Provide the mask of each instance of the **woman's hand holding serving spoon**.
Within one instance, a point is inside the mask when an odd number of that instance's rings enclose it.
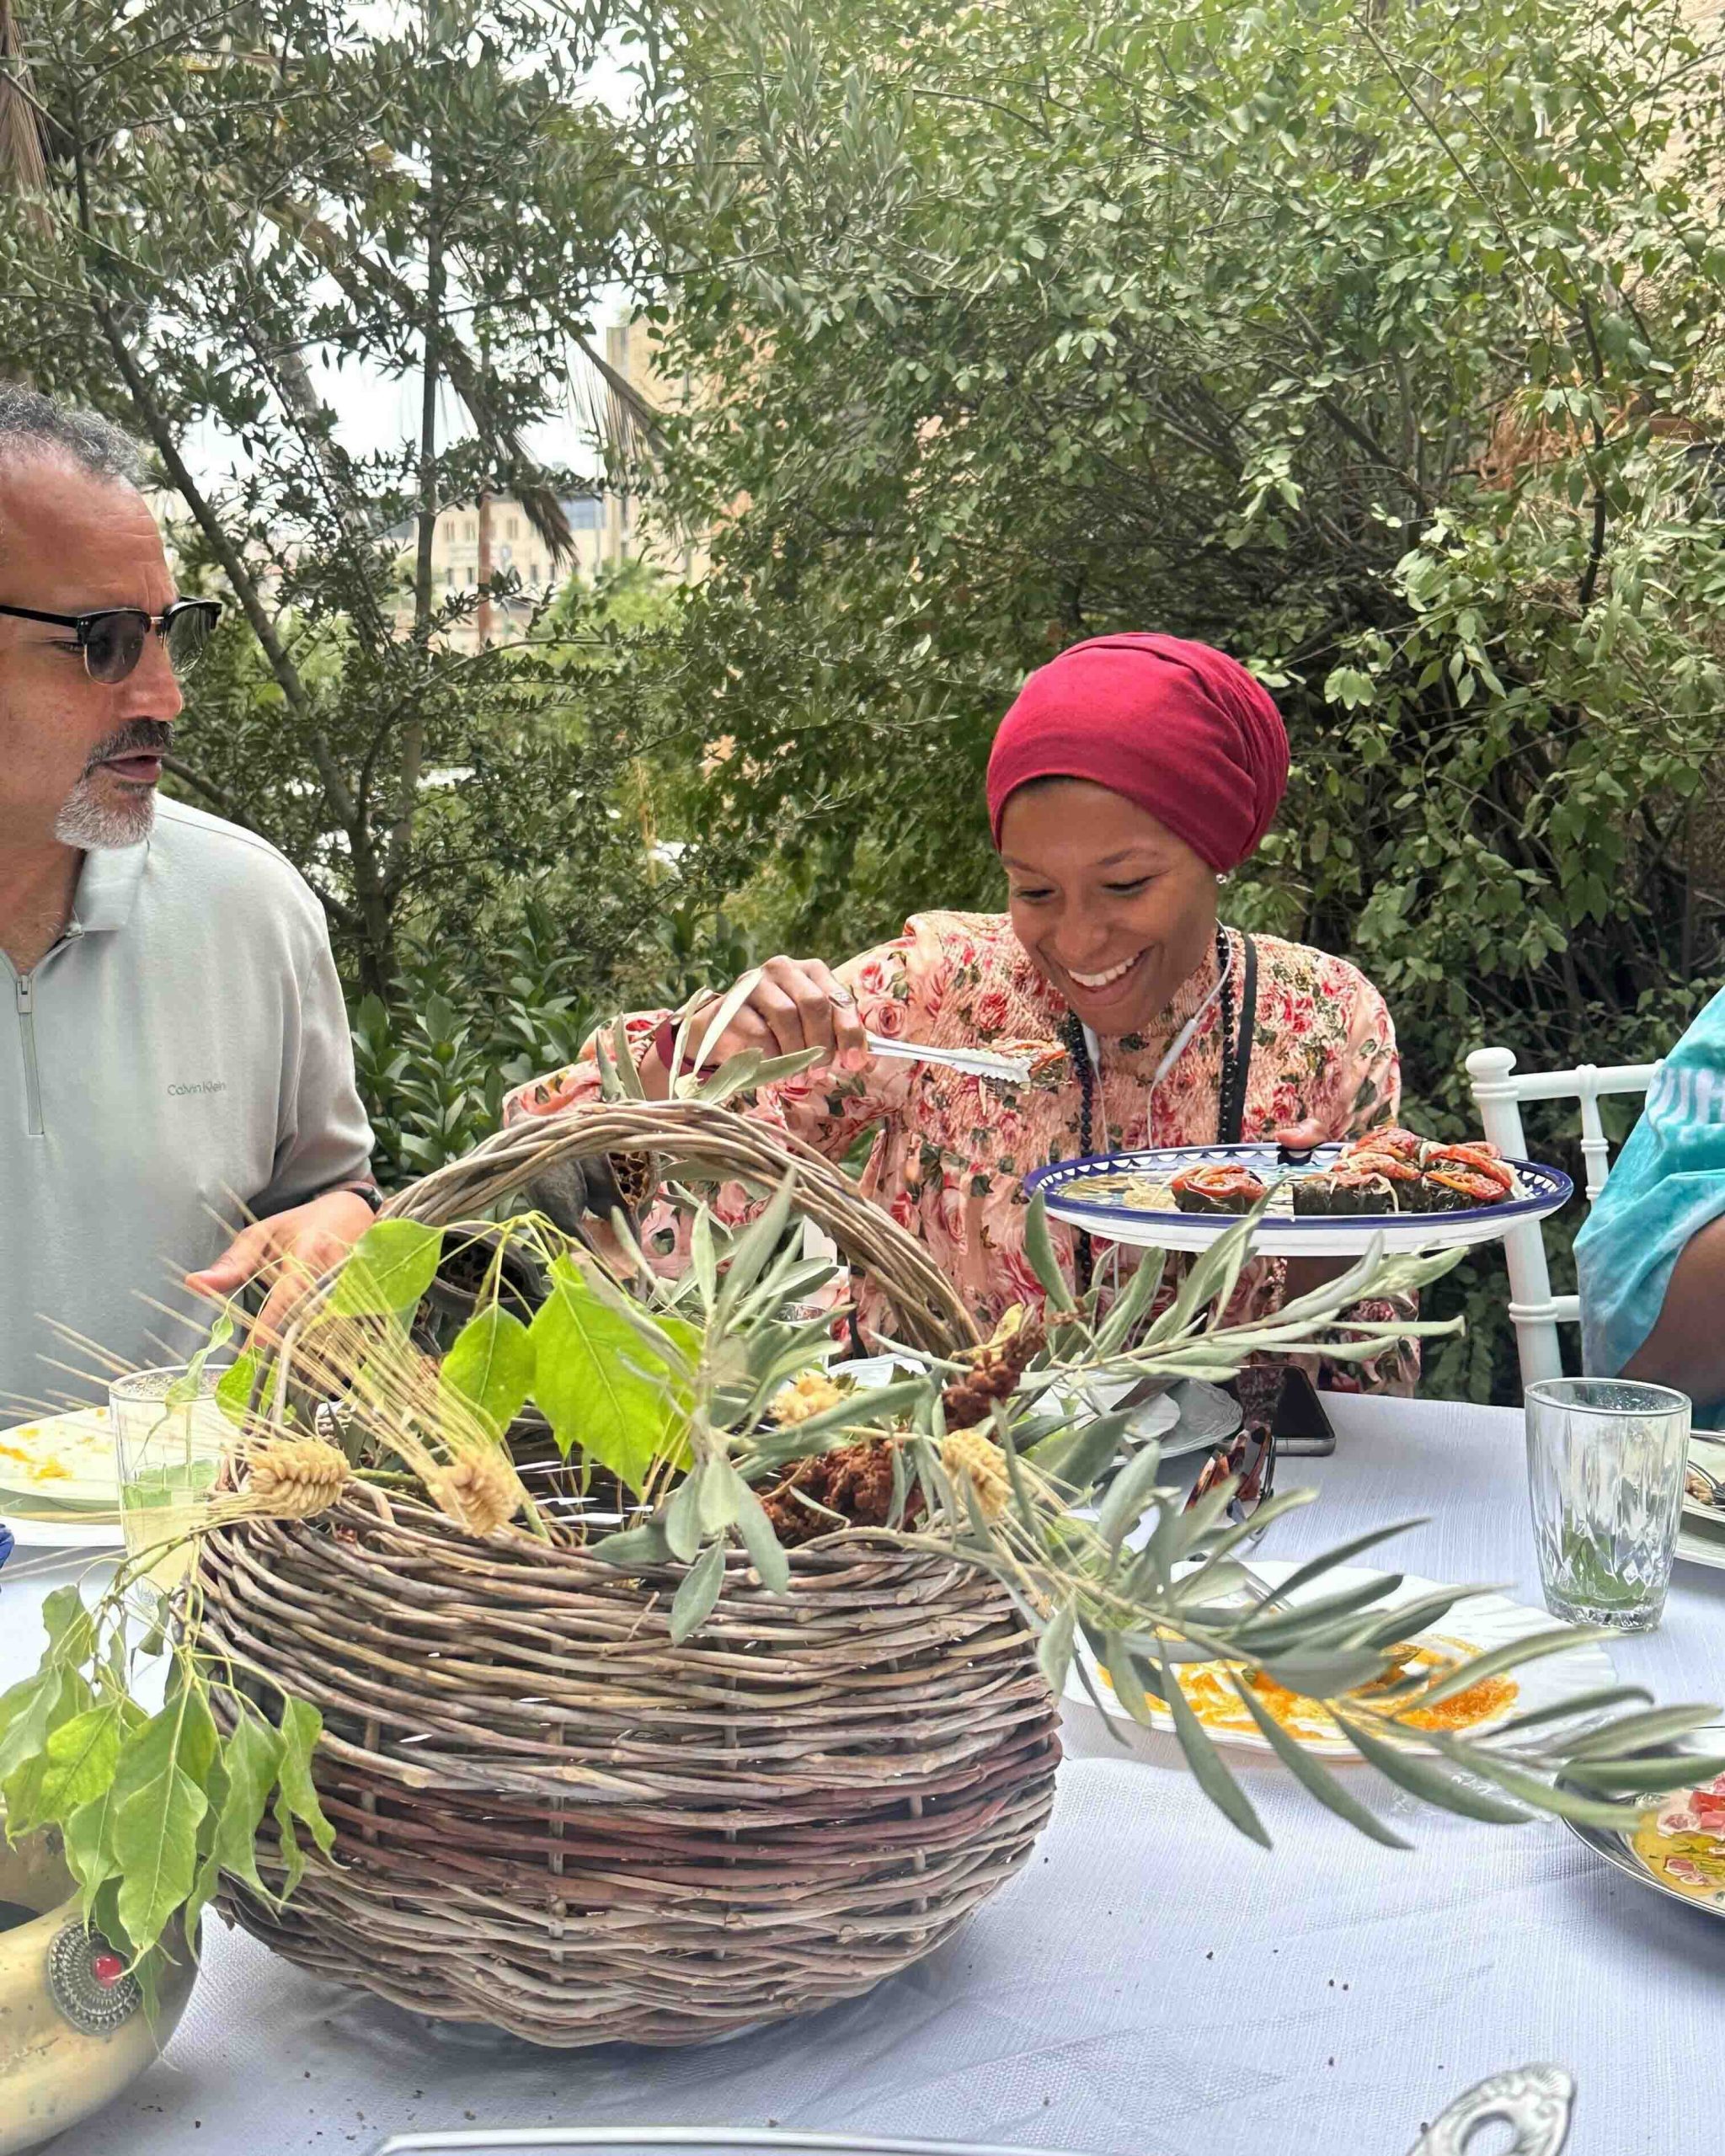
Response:
[[[852,993],[836,973],[821,959],[799,959],[776,955],[758,969],[752,986],[717,1041],[706,1045],[703,1060],[714,1065],[750,1048],[766,1056],[788,1055],[819,1047],[828,1065],[851,1071],[865,1068],[873,1051]],[[1314,1118],[1277,1129],[1273,1141],[1290,1152],[1310,1151],[1332,1134]],[[1328,1261],[1295,1260],[1290,1262],[1289,1294],[1307,1292],[1344,1269]],[[639,1066],[644,1089],[649,1097],[664,1099],[670,1092],[670,1075],[657,1042]],[[707,1025],[726,998],[717,995],[697,1007],[686,1026],[690,1054],[700,1050]]]
[[[716,995],[696,1009],[685,1027],[690,1056],[701,1053],[705,1064],[718,1064],[749,1049],[769,1057],[797,1054],[813,1048],[825,1051],[824,1061],[841,1070],[861,1070],[871,1057],[868,1040],[852,991],[824,961],[776,956],[756,969],[752,987],[716,1042],[703,1043],[707,1027],[726,998]],[[649,1098],[664,1099],[670,1094],[670,1075],[660,1043],[656,1043],[639,1065],[643,1087]]]

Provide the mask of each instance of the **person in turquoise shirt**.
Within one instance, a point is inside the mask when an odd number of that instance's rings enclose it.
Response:
[[[1623,1375],[1676,1387],[1712,1413],[1725,1404],[1725,994],[1719,995],[1699,1015],[1658,1070],[1644,1109],[1575,1244],[1586,1369],[1593,1375]]]

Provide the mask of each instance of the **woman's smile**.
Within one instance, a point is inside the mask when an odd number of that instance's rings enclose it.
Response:
[[[1143,948],[1107,969],[1081,971],[1064,963],[1051,953],[1042,954],[1045,969],[1064,990],[1070,1004],[1082,1016],[1087,1010],[1107,1011],[1137,994],[1150,951]]]
[[[1077,985],[1087,990],[1101,990],[1121,979],[1144,953],[1140,951],[1100,974],[1087,974],[1071,965],[1065,966],[1065,970]]]

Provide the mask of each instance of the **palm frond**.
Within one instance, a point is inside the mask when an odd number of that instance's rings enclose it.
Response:
[[[0,189],[23,199],[44,196],[48,189],[48,119],[34,93],[21,25],[11,0],[0,0]]]

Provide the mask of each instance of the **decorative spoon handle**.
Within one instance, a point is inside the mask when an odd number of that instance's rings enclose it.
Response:
[[[1567,2140],[1575,2089],[1573,2079],[1564,2069],[1548,2064],[1534,2064],[1493,2076],[1464,2094],[1439,2116],[1417,2143],[1409,2156],[1463,2156],[1479,2127],[1498,2122],[1511,2128],[1514,2138],[1503,2148],[1503,2156],[1558,2156]]]

